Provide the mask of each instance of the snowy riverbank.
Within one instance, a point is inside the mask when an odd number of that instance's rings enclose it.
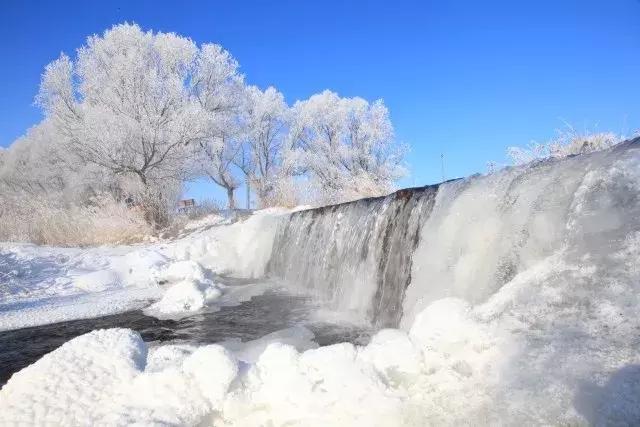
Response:
[[[115,247],[69,248],[48,247],[29,244],[0,243],[0,331],[76,319],[94,317],[147,307],[150,314],[161,316],[177,316],[212,304],[224,294],[224,287],[213,279],[213,274],[231,274],[237,277],[252,278],[262,276],[271,248],[271,244],[279,216],[287,210],[263,210],[243,221],[232,224],[208,224],[175,241]]]

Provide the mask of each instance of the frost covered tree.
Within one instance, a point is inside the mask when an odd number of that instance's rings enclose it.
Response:
[[[69,155],[61,137],[56,128],[50,121],[46,120],[32,127],[25,135],[17,139],[5,152],[4,161],[0,168],[0,182],[4,194],[11,193],[21,193],[25,196],[34,197],[55,197],[62,202],[75,203],[81,203],[113,184],[100,172],[100,168],[84,163],[74,156]]]
[[[342,98],[328,90],[289,108],[280,92],[271,87],[263,90],[245,84],[237,62],[228,51],[215,44],[197,45],[189,39],[172,33],[144,31],[136,24],[116,25],[99,35],[91,35],[73,58],[63,54],[45,68],[36,100],[44,112],[44,120],[6,150],[0,150],[0,202],[5,206],[17,206],[23,199],[42,200],[45,206],[23,230],[29,229],[53,212],[71,227],[90,209],[99,211],[106,206],[123,221],[145,218],[147,227],[166,225],[185,180],[207,177],[227,191],[230,208],[235,206],[234,193],[243,180],[250,184],[261,206],[338,201],[387,192],[402,173],[403,148],[395,143],[387,109],[381,101],[370,103],[360,98]],[[94,225],[102,218],[91,213]],[[78,228],[76,236],[87,234]]]
[[[86,162],[97,165],[116,175],[133,175],[139,179],[151,222],[167,222],[162,205],[168,203],[159,183],[168,180],[178,181],[185,178],[186,146],[200,140],[206,133],[202,109],[192,101],[190,82],[198,50],[192,40],[172,34],[144,32],[136,25],[124,24],[115,26],[100,36],[90,36],[73,61],[64,54],[45,68],[37,100],[44,110],[47,118],[53,122],[65,138],[70,151]]]
[[[247,181],[250,182],[259,200],[261,206],[268,206],[279,201],[278,192],[282,183],[287,177],[286,171],[283,167],[283,152],[288,131],[290,112],[282,94],[274,88],[270,87],[263,91],[253,85],[246,88],[242,114],[240,119],[243,127],[243,142],[237,156],[235,162],[245,175]]]
[[[195,60],[194,68],[190,82],[190,87],[199,105],[209,114],[208,119],[214,121],[219,118],[225,120],[231,115],[237,113],[242,103],[242,97],[245,85],[243,77],[239,72],[239,65],[230,53],[217,44],[203,44],[200,49]]]
[[[198,163],[195,167],[196,169],[226,191],[229,209],[236,209],[234,191],[242,185],[242,181],[237,177],[234,168],[234,164],[235,160],[238,155],[242,143],[239,135],[241,131],[235,116],[228,116],[226,120],[216,120],[217,128],[210,128],[211,136],[202,140],[194,147],[196,151],[195,156]]]
[[[202,110],[204,129],[203,137],[194,146],[195,150],[194,155],[197,160],[195,172],[209,178],[226,191],[230,210],[235,208],[234,191],[241,185],[241,181],[236,177],[233,168],[235,159],[239,151],[240,143],[240,127],[238,121],[238,115],[241,109],[244,87],[243,77],[238,73],[238,63],[232,56],[219,45],[207,44],[202,46],[196,61],[191,82],[194,100]]]
[[[55,192],[63,190],[68,174],[65,167],[60,167],[64,157],[56,148],[55,143],[56,139],[55,130],[50,122],[45,121],[29,129],[25,135],[17,139],[4,153],[2,165],[0,165],[0,181],[3,191],[3,196],[10,192],[20,192],[34,196],[46,191]]]
[[[291,133],[295,162],[307,175],[326,201],[339,201],[363,196],[380,195],[388,192],[393,188],[395,181],[406,173],[402,164],[406,148],[394,141],[394,134],[388,111],[381,99],[371,103],[361,98],[342,98],[333,92],[326,90],[294,105],[294,122]]]
[[[4,151],[3,160],[0,165],[0,240],[22,240],[45,244],[70,245],[116,243],[138,238],[150,231],[141,213],[134,209],[128,209],[122,197],[123,177],[114,176],[95,164],[87,163],[67,151],[64,141],[50,122],[46,120],[32,128]]]

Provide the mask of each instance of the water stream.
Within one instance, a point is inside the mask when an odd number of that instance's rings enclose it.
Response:
[[[12,374],[27,366],[71,339],[96,329],[117,328],[130,328],[140,333],[144,341],[152,344],[166,343],[211,344],[239,338],[243,342],[256,339],[277,331],[295,326],[303,326],[315,333],[314,341],[322,346],[345,341],[362,344],[367,341],[371,333],[370,328],[341,323],[334,323],[317,320],[313,315],[319,307],[311,298],[299,295],[294,295],[278,289],[268,291],[238,305],[200,311],[193,315],[176,320],[167,319],[162,320],[146,315],[140,310],[88,319],[82,319],[7,331],[0,332],[0,386],[6,383]],[[229,286],[229,279],[223,280]]]

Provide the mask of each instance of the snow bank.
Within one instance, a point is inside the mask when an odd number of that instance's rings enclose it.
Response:
[[[289,210],[271,208],[254,212],[250,217],[227,226],[214,228],[205,232],[188,236],[167,247],[166,253],[172,258],[178,260],[194,260],[217,274],[226,274],[237,277],[248,278],[255,278],[263,276],[270,257],[274,238],[281,216],[290,212]]]
[[[253,287],[242,289],[229,289],[231,295],[223,299],[225,288],[211,280],[211,273],[220,273],[249,278],[262,276],[270,255],[273,238],[278,221],[287,210],[270,209],[257,212],[243,221],[199,231],[177,241],[147,245],[85,248],[60,248],[22,244],[0,243],[0,330],[13,329],[68,320],[106,315],[144,307],[156,301],[149,309],[150,314],[161,316],[178,316],[198,310],[215,301],[225,305],[235,304],[264,290]]]
[[[133,332],[122,330],[95,331],[75,339],[14,376],[0,392],[0,411],[3,421],[9,423],[21,420],[35,424],[53,420],[67,424],[96,424],[119,425],[160,423],[185,425],[227,423],[234,425],[258,425],[267,423],[301,425],[336,425],[342,422],[357,422],[361,425],[395,425],[402,401],[396,396],[390,396],[372,364],[361,362],[358,348],[350,344],[342,344],[298,353],[294,347],[280,343],[269,343],[255,363],[239,370],[235,357],[221,346],[213,345],[195,349],[176,346],[159,347],[150,355],[146,364],[140,356],[147,352],[140,338]],[[44,381],[48,384],[70,383],[69,387],[59,388],[55,393],[48,387],[41,389],[35,385]],[[78,402],[64,412],[65,402]],[[66,366],[79,366],[69,373]]]
[[[190,220],[185,224],[184,229],[191,231],[213,226],[219,225],[229,221],[223,215],[215,214],[210,214],[198,219],[194,220]]]
[[[399,330],[384,330],[375,335],[369,345],[360,347],[345,343],[318,348],[310,341],[310,332],[301,328],[282,331],[248,343],[228,342],[226,348],[215,345],[202,347],[171,345],[154,348],[145,361],[137,357],[147,352],[136,333],[122,330],[97,331],[75,339],[14,376],[0,392],[0,411],[6,422],[21,420],[37,423],[56,417],[65,421],[117,425],[160,423],[186,425],[273,425],[312,426],[345,425],[379,426],[422,425],[431,421],[440,421],[450,408],[469,411],[456,396],[465,391],[472,396],[479,396],[478,381],[467,380],[478,373],[463,359],[469,356],[470,344],[458,335],[469,335],[458,322],[449,322],[449,308],[464,306],[461,302],[451,301],[435,305],[421,317],[409,334]],[[63,388],[56,393],[34,386],[40,382],[55,384],[66,381],[70,374],[61,365],[74,364],[80,356],[83,370],[73,371],[73,387]],[[433,348],[434,336],[469,345],[448,346],[445,350]],[[74,400],[82,403],[62,415],[57,413],[60,403]],[[105,365],[114,370],[106,389],[103,382]],[[81,398],[92,391],[98,394],[89,399]],[[102,351],[108,344],[109,352]],[[460,402],[458,408],[451,402]]]
[[[100,247],[86,249],[46,247],[24,244],[0,243],[0,330],[12,329],[81,318],[100,316],[138,308],[161,296],[163,291],[157,285],[159,275],[170,261],[157,248],[136,246]]]
[[[157,288],[124,288],[120,289],[112,289],[102,292],[93,292],[82,294],[74,294],[67,296],[44,297],[40,299],[31,299],[13,304],[9,304],[5,311],[0,312],[0,330],[9,330],[78,319],[98,317],[138,309],[148,304],[152,300],[160,298],[163,293]]]

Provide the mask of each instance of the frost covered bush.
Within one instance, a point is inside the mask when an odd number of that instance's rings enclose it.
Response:
[[[139,240],[150,232],[141,211],[125,203],[126,179],[108,174],[98,166],[82,162],[66,150],[61,136],[50,121],[45,120],[31,129],[4,152],[0,164],[0,240],[26,241],[44,244],[73,245],[83,245],[134,241]]]
[[[269,191],[264,193],[262,198],[259,199],[259,207],[264,208],[273,207],[277,206],[291,208],[306,203],[305,193],[308,196],[312,194],[312,188],[305,182],[293,176],[285,176],[277,176],[269,185]]]
[[[557,137],[548,142],[542,143],[533,142],[527,147],[508,147],[507,153],[513,164],[519,165],[528,163],[536,160],[548,158],[560,158],[602,150],[610,147],[620,142],[625,139],[611,132],[589,133],[587,132],[581,133],[570,127],[566,130],[560,131]]]

